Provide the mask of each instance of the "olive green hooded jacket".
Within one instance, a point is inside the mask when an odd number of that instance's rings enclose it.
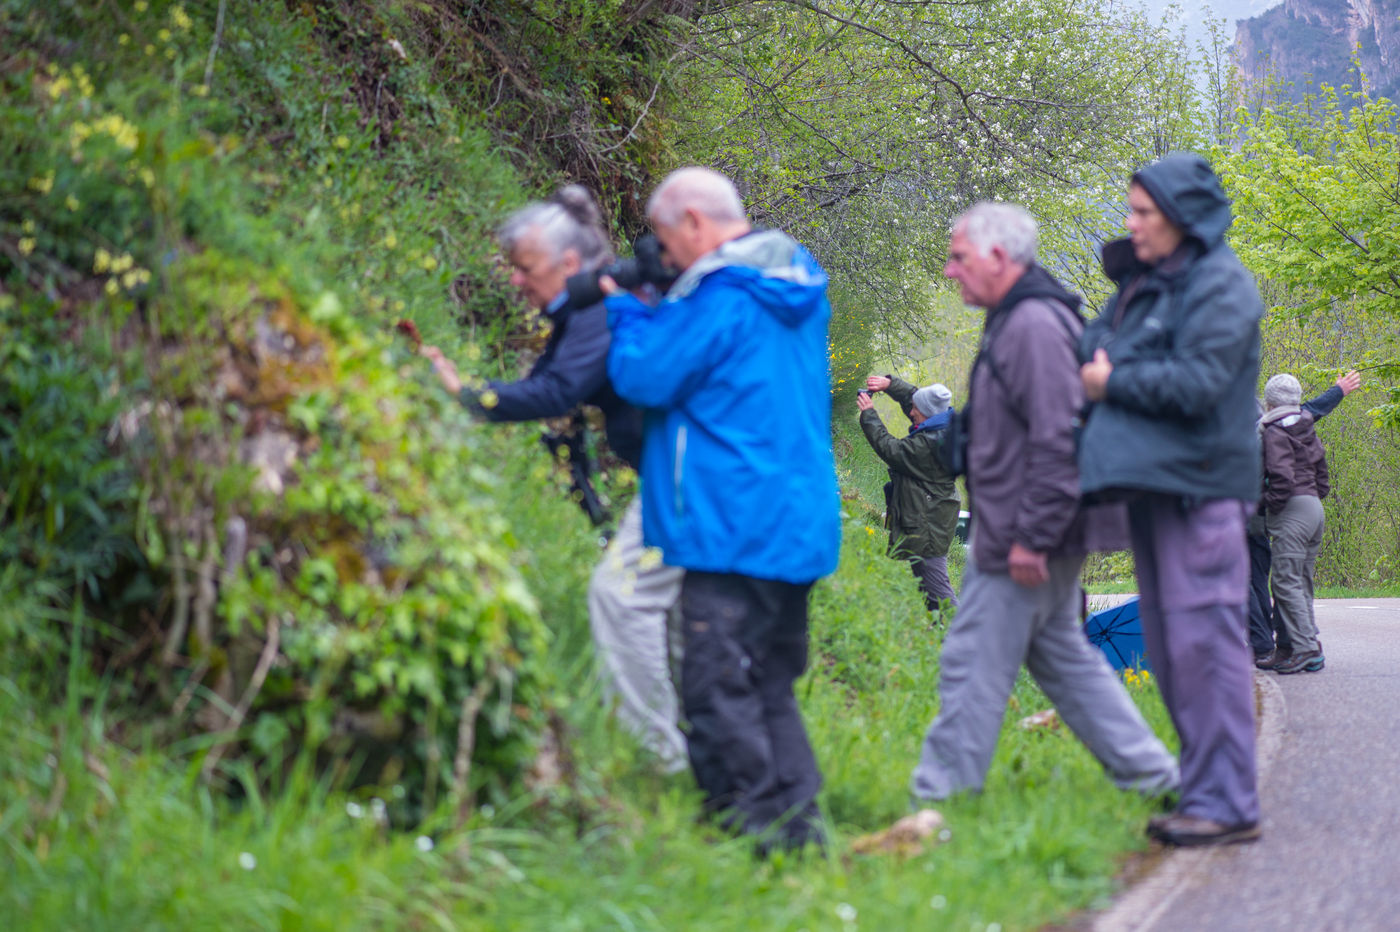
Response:
[[[920,429],[902,438],[892,436],[874,409],[861,412],[860,424],[871,446],[889,468],[890,481],[885,525],[890,535],[889,556],[903,559],[946,556],[959,517],[960,503],[954,480],[940,462],[938,447],[944,433],[942,429]],[[916,386],[891,376],[891,383],[886,392],[909,415]]]

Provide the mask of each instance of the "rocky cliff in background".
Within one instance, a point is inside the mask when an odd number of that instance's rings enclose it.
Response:
[[[1354,54],[1374,96],[1400,97],[1400,0],[1287,0],[1261,15],[1238,21],[1235,42],[1238,65],[1247,84],[1253,84],[1272,76],[1290,87],[1284,93],[1296,100],[1322,84],[1355,86],[1359,81],[1351,71]]]

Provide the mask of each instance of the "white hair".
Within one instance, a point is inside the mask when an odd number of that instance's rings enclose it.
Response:
[[[975,204],[956,218],[952,230],[961,233],[980,255],[986,256],[993,247],[1000,246],[1013,262],[1028,265],[1036,260],[1038,237],[1037,223],[1030,213],[1020,206],[1003,202],[982,201]]]
[[[705,167],[687,167],[670,173],[653,192],[648,201],[646,213],[654,224],[670,227],[678,223],[686,210],[691,209],[712,220],[723,223],[744,221],[746,217],[742,200],[732,181],[718,172]]]
[[[602,223],[602,216],[590,194],[581,185],[567,185],[547,201],[532,203],[512,214],[498,229],[497,237],[507,254],[512,254],[522,240],[533,236],[548,251],[553,262],[558,263],[569,249],[575,251],[584,270],[592,270],[612,260],[613,253]]]

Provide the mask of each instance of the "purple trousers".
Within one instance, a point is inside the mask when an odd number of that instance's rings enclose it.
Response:
[[[1130,527],[1141,601],[1140,610],[1146,649],[1162,695],[1180,738],[1181,793],[1178,811],[1229,825],[1258,822],[1260,814],[1256,777],[1252,654],[1247,639],[1249,564],[1245,535],[1248,503],[1221,498],[1187,508],[1179,497],[1149,493],[1129,505]]]

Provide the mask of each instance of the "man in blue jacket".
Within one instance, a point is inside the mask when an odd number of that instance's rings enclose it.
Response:
[[[1080,481],[1087,500],[1127,500],[1145,645],[1163,697],[1180,738],[1181,791],[1177,811],[1149,821],[1148,834],[1169,844],[1204,846],[1259,838],[1260,811],[1256,780],[1252,662],[1246,636],[1249,571],[1244,525],[1260,492],[1255,392],[1259,370],[1261,301],[1253,279],[1223,239],[1232,219],[1228,198],[1210,165],[1197,154],[1174,153],[1138,171],[1130,182],[1126,225],[1131,236],[1104,246],[1103,268],[1119,289],[1081,336],[1081,376],[1088,400],[1096,403],[1081,434]]]
[[[822,782],[791,687],[807,659],[807,598],[813,582],[836,568],[840,536],[839,499],[830,442],[827,276],[807,251],[783,232],[752,230],[732,182],[710,169],[688,168],[669,175],[650,197],[647,213],[669,261],[683,274],[654,309],[602,280],[613,335],[607,370],[617,392],[645,410],[642,482],[644,540],[661,549],[666,563],[686,570],[681,597],[684,643],[681,694],[691,765],[710,811],[723,813],[727,825],[792,848],[821,838],[814,798]]]

